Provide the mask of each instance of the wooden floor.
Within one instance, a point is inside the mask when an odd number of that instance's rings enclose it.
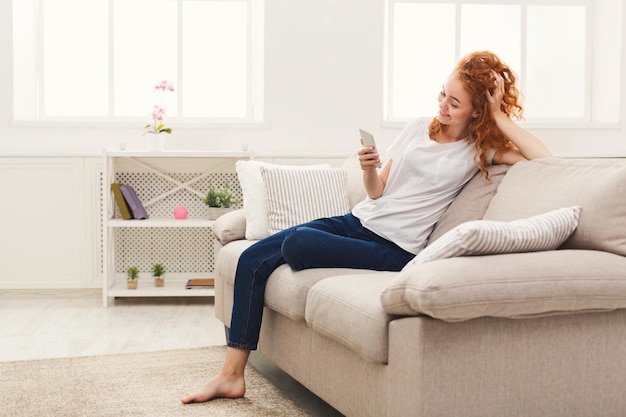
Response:
[[[102,307],[101,291],[97,289],[78,290],[0,290],[0,361],[28,360],[33,359],[153,351],[171,349],[179,349],[226,344],[223,324],[214,317],[213,297],[165,298],[116,298],[107,309]],[[250,360],[252,364],[314,416],[342,416],[260,355],[253,353]]]

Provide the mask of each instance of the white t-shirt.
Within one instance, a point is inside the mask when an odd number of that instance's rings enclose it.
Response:
[[[391,241],[410,253],[417,254],[425,247],[428,238],[435,224],[466,183],[479,171],[474,162],[474,146],[470,145],[465,139],[449,143],[439,143],[429,139],[428,126],[430,119],[418,119],[408,124],[387,151],[393,162],[382,196],[377,199],[367,198],[355,206],[352,212],[366,228]]]

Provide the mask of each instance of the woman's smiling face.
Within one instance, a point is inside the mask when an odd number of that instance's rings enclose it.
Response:
[[[468,91],[464,88],[462,83],[458,77],[453,74],[446,81],[443,85],[438,97],[439,107],[438,120],[443,124],[449,126],[454,126],[462,129],[466,128],[470,121],[474,118],[478,116],[478,112],[473,108],[471,97]]]

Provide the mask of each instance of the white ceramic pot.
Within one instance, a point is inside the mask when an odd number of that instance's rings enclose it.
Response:
[[[153,133],[146,133],[144,136],[146,141],[147,149],[148,151],[153,152],[163,151],[164,147],[166,133],[155,134]]]
[[[224,214],[233,210],[232,208],[227,208],[211,207],[207,207],[207,215],[208,219],[213,220],[217,219],[219,217]]]

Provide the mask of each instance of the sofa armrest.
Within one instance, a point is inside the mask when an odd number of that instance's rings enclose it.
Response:
[[[482,317],[526,318],[575,312],[612,310],[626,307],[626,257],[600,251],[578,250],[557,250],[551,251],[451,258],[413,265],[404,269],[391,281],[381,295],[381,302],[386,312],[395,315],[426,315],[446,321],[462,321]]]
[[[219,217],[215,222],[213,226],[213,232],[215,237],[224,245],[232,241],[245,239],[246,221],[246,214],[244,209],[240,209],[226,213]]]

